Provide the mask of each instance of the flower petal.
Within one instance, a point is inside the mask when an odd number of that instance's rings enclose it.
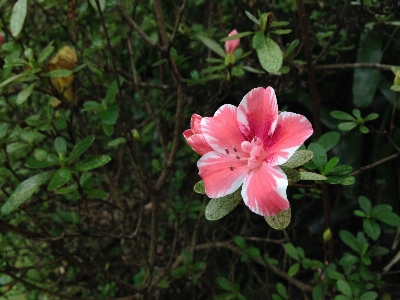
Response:
[[[208,143],[207,143],[202,134],[193,134],[193,131],[190,129],[183,132],[184,137],[185,137],[187,142],[193,150],[197,152],[198,154],[203,155],[208,152],[213,151],[213,150]]]
[[[282,210],[287,210],[289,207],[289,203],[287,199],[286,192],[288,181],[284,172],[278,166],[270,166],[264,161],[260,168],[254,169],[247,177],[243,185],[241,193],[245,204],[249,207],[250,210],[257,214],[264,216],[274,216]]]
[[[238,160],[234,157],[216,152],[215,150],[207,153],[198,160],[197,165],[199,169],[199,174],[203,179],[205,187],[206,195],[211,198],[218,198],[232,193],[238,189],[245,179],[248,174],[247,160],[243,159]]]
[[[194,134],[199,134],[203,133],[201,131],[200,123],[202,118],[200,115],[194,114],[193,114],[191,118],[190,124]]]
[[[279,114],[276,129],[272,136],[270,136],[266,146],[271,156],[269,160],[269,165],[280,165],[286,162],[303,143],[307,139],[312,135],[313,131],[311,123],[304,116],[289,112],[283,112]]]
[[[201,119],[201,129],[205,139],[210,146],[216,151],[222,154],[228,154],[234,157],[236,155],[248,157],[248,154],[244,153],[241,148],[241,143],[245,140],[243,135],[240,130],[236,119],[237,109],[234,105],[222,105],[216,112],[213,117],[206,117]]]
[[[252,138],[256,136],[264,141],[268,135],[274,132],[278,117],[278,109],[276,97],[273,88],[269,87],[265,89],[261,87],[259,88],[255,88],[245,95],[238,107],[237,118],[241,132],[248,138]]]

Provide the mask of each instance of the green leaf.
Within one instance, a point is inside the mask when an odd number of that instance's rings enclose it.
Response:
[[[288,276],[292,277],[299,271],[300,267],[300,263],[296,263],[292,265],[289,269],[287,275],[288,273]]]
[[[239,189],[233,193],[223,197],[219,198],[212,198],[208,203],[205,210],[205,216],[207,220],[212,221],[220,219],[230,213],[242,200],[241,194],[241,190]]]
[[[276,285],[277,292],[285,299],[289,299],[289,296],[284,285],[281,283],[279,281]]]
[[[287,243],[283,245],[286,253],[292,258],[296,260],[299,260],[299,257],[297,249],[296,249],[292,243]]]
[[[363,227],[365,232],[371,239],[375,241],[379,238],[381,231],[381,229],[377,222],[371,219],[365,219],[363,222]]]
[[[339,235],[343,242],[348,246],[358,253],[361,254],[362,250],[357,240],[354,236],[353,234],[346,230],[341,230],[339,233]]]
[[[350,173],[352,171],[352,167],[349,165],[340,165],[335,167],[330,171],[330,175],[344,175]]]
[[[332,117],[341,120],[356,121],[356,119],[352,116],[349,114],[342,111],[336,110],[332,111],[330,112],[332,113],[330,113]]]
[[[48,185],[47,189],[50,191],[52,191],[61,187],[67,183],[72,179],[72,174],[70,169],[66,167],[61,167],[61,168],[56,171],[56,172],[52,177]]]
[[[392,207],[389,205],[385,204],[382,204],[378,205],[371,209],[370,216],[379,220],[389,225],[398,227],[399,225],[400,227],[400,217],[396,214],[392,212]]]
[[[400,92],[400,85],[393,85],[389,88],[392,90],[396,92]]]
[[[327,177],[323,176],[323,175],[311,172],[300,172],[300,180],[327,180]]]
[[[269,31],[270,33],[283,35],[284,34],[288,34],[292,32],[292,29],[279,29],[277,30],[273,30]]]
[[[105,134],[110,137],[114,132],[114,125],[113,125],[102,123],[102,128]]]
[[[343,175],[341,176],[328,176],[327,179],[327,183],[331,184],[335,184],[350,185],[354,184],[355,180],[353,176],[349,175]]]
[[[36,86],[37,82],[35,82],[23,89],[18,95],[16,100],[16,104],[19,105],[26,101],[26,99],[30,96],[33,91],[35,86]]]
[[[282,166],[289,168],[295,168],[303,165],[309,161],[310,161],[313,155],[313,152],[309,150],[297,150],[289,159],[286,163],[282,164]]]
[[[189,270],[188,266],[182,266],[171,270],[171,276],[172,276],[176,278],[182,277],[183,276],[189,272]]]
[[[18,35],[22,29],[26,17],[27,11],[27,0],[18,0],[13,7],[12,13],[10,21],[10,29],[11,33],[14,37],[18,36]]]
[[[225,52],[221,46],[215,41],[207,37],[199,35],[196,35],[196,37],[210,49],[220,56],[223,57],[225,57]]]
[[[328,273],[329,278],[337,280],[346,278],[340,273],[334,270],[330,271]]]
[[[84,189],[84,193],[85,193],[92,197],[92,198],[99,199],[105,199],[103,198],[107,197],[107,193],[105,191],[98,189]]]
[[[354,215],[356,215],[356,216],[364,218],[368,216],[366,213],[360,210],[356,210],[354,211]]]
[[[273,228],[277,230],[282,230],[286,228],[290,223],[291,217],[291,208],[287,209],[289,210],[283,210],[281,211],[277,214],[273,216],[265,216],[264,218],[268,224],[269,225]]]
[[[252,21],[258,25],[260,25],[260,21],[253,15],[249,12],[247,11],[245,11],[246,16]]]
[[[334,147],[338,142],[340,138],[340,134],[339,133],[335,131],[331,131],[324,134],[317,140],[317,144],[318,143],[324,147],[326,151],[328,151]]]
[[[29,199],[32,195],[34,193],[38,190],[40,186],[48,181],[54,173],[54,171],[48,171],[35,175],[27,179],[20,183],[17,187],[12,193],[1,209],[1,214],[5,215],[13,211],[19,207],[22,203]]]
[[[105,8],[106,4],[106,0],[99,0],[99,4],[101,12],[103,12]],[[90,3],[95,10],[98,11],[98,6],[97,8],[96,0],[89,0]]]
[[[262,70],[260,70],[250,67],[251,66],[246,66],[240,65],[241,66],[237,66],[249,72],[255,73],[258,74],[263,74],[266,73]]]
[[[53,40],[49,45],[47,45],[39,55],[37,61],[40,66],[42,66],[42,65],[51,54],[54,51],[55,47],[51,44],[53,44]]]
[[[308,259],[309,258],[304,258],[302,261],[303,267],[306,269],[323,269],[324,267],[324,263],[318,260]]]
[[[259,31],[253,36],[252,41],[252,47],[257,50],[258,49],[263,49],[261,48],[265,47],[265,37],[264,32],[260,31]]]
[[[376,292],[370,291],[368,292],[367,292],[361,295],[359,299],[362,300],[373,300],[377,299],[378,295]]]
[[[0,139],[2,139],[6,136],[8,129],[8,124],[6,123],[1,123],[0,126]]]
[[[321,285],[316,285],[313,290],[312,293],[312,299],[315,300],[320,300],[324,299],[324,295],[322,290]]]
[[[360,196],[358,199],[358,201],[359,205],[364,212],[368,215],[370,215],[371,210],[372,206],[370,201],[367,197],[363,196]]]
[[[370,133],[369,132],[369,130],[366,126],[362,125],[359,127],[360,132],[364,134]]]
[[[102,122],[108,125],[114,125],[116,122],[118,118],[119,113],[118,110],[118,104],[114,104],[110,106],[105,110],[101,111],[100,116]]]
[[[378,118],[379,116],[380,115],[376,113],[372,113],[368,115],[364,118],[364,121],[370,121]]]
[[[64,138],[60,137],[57,137],[54,142],[54,146],[57,153],[63,157],[65,157],[66,156],[67,144]]]
[[[217,279],[216,280],[218,285],[223,289],[227,291],[236,292],[236,289],[234,284],[232,283],[227,279],[223,277],[217,277]]]
[[[202,180],[198,182],[194,185],[194,186],[193,190],[197,193],[201,194],[205,194],[205,192],[204,181]]]
[[[285,26],[289,25],[289,22],[287,21],[273,21],[272,23],[271,21],[270,27],[276,27]]]
[[[222,70],[226,68],[227,66],[225,64],[221,64],[221,65],[209,67],[203,70],[202,69],[202,73],[206,74],[207,73],[213,73],[213,72]]]
[[[220,42],[224,42],[233,40],[242,38],[243,37],[248,36],[254,34],[254,32],[247,31],[249,32],[243,32],[230,36],[220,39]]]
[[[52,78],[59,78],[71,76],[73,73],[73,71],[65,69],[61,69],[59,70],[55,70],[45,73],[45,76]]]
[[[102,166],[108,163],[111,159],[109,156],[105,155],[99,155],[101,156],[96,156],[90,157],[74,165],[74,169],[78,171],[82,172],[97,168]]]
[[[104,103],[108,105],[109,104],[114,100],[116,95],[118,91],[118,87],[117,82],[115,79],[111,84],[107,91],[106,95],[104,99]]]
[[[352,292],[350,287],[348,283],[345,281],[341,279],[340,278],[337,282],[337,287],[339,291],[340,291],[347,296],[352,297]]]
[[[8,78],[4,81],[0,83],[0,88],[5,86],[10,83],[19,79],[26,76],[26,73],[19,73],[21,74],[14,75]]]
[[[283,167],[285,166],[279,166],[286,175],[289,182],[290,183],[294,183],[300,180],[300,172],[297,170],[289,168]]]
[[[35,169],[40,168],[44,168],[56,165],[58,164],[58,161],[48,161],[50,160],[43,161],[39,161],[34,158],[33,156],[29,157],[25,164],[26,167]]]
[[[357,119],[361,117],[361,113],[359,109],[353,109],[352,112],[355,118]]]
[[[85,152],[91,145],[95,139],[95,135],[91,135],[89,136],[80,142],[75,145],[70,154],[68,158],[68,159],[70,163],[72,162]]]
[[[330,174],[329,173],[337,164],[339,160],[339,158],[337,157],[333,157],[333,158],[329,160],[324,169],[323,174],[324,175]]]
[[[380,77],[380,70],[374,69],[359,69],[354,70],[353,85],[352,89],[353,97],[353,102],[356,107],[364,108],[371,104],[378,86]],[[370,30],[364,29],[364,32],[361,33],[356,60],[357,63],[380,63],[382,55],[382,37],[378,34],[373,34]]]
[[[283,60],[283,55],[281,50],[278,44],[268,37],[267,37],[265,41],[265,45],[261,48],[256,50],[261,66],[268,72],[271,73],[276,73],[281,68]]]
[[[358,124],[354,122],[343,122],[338,125],[338,129],[344,131],[348,131],[356,127]]]
[[[322,172],[324,170],[325,166],[327,163],[327,156],[325,148],[321,145],[317,143],[310,143],[310,144],[308,147],[309,150],[313,151],[314,155],[313,154],[312,160],[315,164],[318,169]]]

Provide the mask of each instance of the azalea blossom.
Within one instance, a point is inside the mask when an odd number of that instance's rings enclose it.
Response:
[[[226,53],[229,54],[233,54],[238,47],[239,47],[240,43],[240,39],[236,39],[234,40],[226,41],[224,45]],[[238,34],[238,33],[235,28],[234,30],[231,31],[228,36],[232,36]]]
[[[245,95],[238,107],[231,105],[223,105],[216,112],[213,117],[201,117],[197,115],[192,115],[191,129],[185,131],[184,135],[190,146],[202,156],[197,163],[199,174],[203,180],[206,194],[211,198],[217,198],[225,196],[234,192],[242,186],[241,194],[245,204],[255,213],[264,216],[272,216],[290,207],[286,193],[288,182],[287,176],[279,166],[287,161],[293,154],[313,132],[311,124],[304,116],[289,112],[278,113],[277,101],[273,88],[255,88]]]

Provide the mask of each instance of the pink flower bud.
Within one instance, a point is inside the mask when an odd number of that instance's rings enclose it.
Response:
[[[240,39],[234,39],[236,40],[232,40],[225,42],[225,50],[227,54],[233,54],[238,47],[239,47],[240,43]],[[231,31],[228,36],[232,36],[238,34],[238,33],[235,28],[234,30]]]

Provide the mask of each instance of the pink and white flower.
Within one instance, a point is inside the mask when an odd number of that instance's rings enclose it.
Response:
[[[211,198],[219,198],[232,193],[242,186],[241,194],[245,203],[254,213],[264,216],[273,216],[283,210],[289,209],[289,204],[286,193],[288,182],[286,175],[279,166],[287,161],[301,145],[313,132],[311,124],[304,116],[289,112],[278,113],[277,101],[273,88],[255,88],[245,95],[238,107],[231,105],[224,105],[217,110],[213,117],[201,117],[197,115],[192,116],[191,129],[184,132],[185,137],[192,148],[202,156],[197,163],[199,174],[203,179],[207,196]]]
[[[229,54],[233,54],[238,47],[239,47],[240,43],[240,39],[236,39],[234,40],[226,41],[224,45],[226,53]],[[237,30],[235,29],[231,31],[228,36],[232,36],[238,34]]]

